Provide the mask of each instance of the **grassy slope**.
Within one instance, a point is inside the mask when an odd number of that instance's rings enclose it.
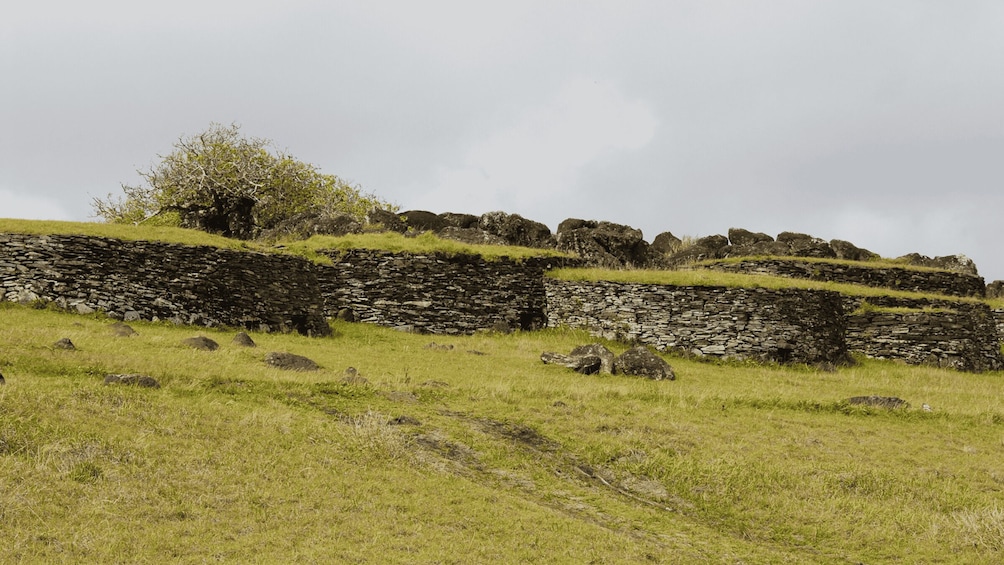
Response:
[[[450,337],[410,335],[372,326],[342,324],[333,338],[254,334],[258,349],[240,349],[228,343],[233,333],[137,322],[138,337],[114,338],[103,319],[0,304],[0,370],[7,378],[0,400],[0,562],[158,562],[162,561],[426,563],[515,562],[619,563],[672,562],[991,562],[1004,556],[1004,511],[999,502],[1004,484],[1004,411],[999,374],[976,375],[872,361],[833,373],[765,366],[707,364],[671,358],[679,380],[663,383],[618,376],[581,376],[538,361],[541,350],[566,351],[591,339],[579,332],[553,331],[497,336]],[[289,351],[309,356],[324,367],[317,373],[282,372],[262,364],[267,351]],[[839,400],[869,394],[901,396],[914,407],[894,412],[848,408]],[[144,372],[162,381],[159,391],[101,384],[108,372]],[[217,352],[190,351],[180,341],[201,332],[223,344]],[[369,385],[341,384],[347,366],[357,367]],[[50,344],[63,337],[73,339],[78,351],[55,350]],[[399,415],[417,419],[420,425],[388,425]],[[454,346],[450,351],[425,347],[432,342]]]

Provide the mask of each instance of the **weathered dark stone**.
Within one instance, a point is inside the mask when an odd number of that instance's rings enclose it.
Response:
[[[61,338],[60,340],[56,341],[53,345],[54,348],[68,350],[75,350],[76,348],[72,341],[68,338]]]
[[[613,370],[615,374],[619,374],[644,377],[656,380],[675,380],[675,375],[670,365],[663,359],[653,353],[645,346],[637,346],[616,357],[613,364]]]
[[[649,245],[642,237],[642,232],[629,226],[605,222],[569,218],[559,224],[557,235],[557,250],[575,253],[586,260],[587,264],[608,268],[643,267],[649,263]]]
[[[159,382],[155,379],[147,375],[137,374],[107,374],[104,379],[104,385],[115,384],[130,385],[148,388],[160,388]]]
[[[728,231],[728,239],[733,246],[748,246],[760,243],[769,243],[774,242],[774,238],[764,233],[756,233],[740,228],[730,228]]]
[[[666,263],[675,266],[712,259],[728,257],[731,249],[728,238],[725,236],[717,234],[700,238],[694,241],[691,245],[679,248],[673,254],[666,258]]]
[[[481,230],[500,237],[510,245],[541,248],[554,248],[554,238],[547,226],[539,222],[526,219],[516,214],[509,214],[499,211],[485,213],[481,216],[478,225]]]
[[[446,212],[446,213],[439,214],[440,218],[450,227],[458,228],[462,229],[477,228],[481,217],[471,214]]]
[[[219,345],[216,341],[204,336],[197,336],[195,337],[186,338],[182,340],[182,344],[195,349],[206,351],[214,351],[218,349]]]
[[[600,371],[602,364],[602,359],[594,355],[567,355],[551,352],[545,352],[541,354],[541,361],[547,364],[553,364],[560,365],[579,373],[584,374],[595,374]]]
[[[4,385],[6,384],[5,379],[1,373],[0,375],[0,385]]]
[[[985,293],[986,297],[991,299],[1004,297],[1004,280],[995,280],[987,285]]]
[[[867,261],[879,258],[878,255],[865,249],[859,248],[853,244],[844,240],[834,239],[828,243],[838,259],[857,261]]]
[[[307,357],[285,352],[269,352],[265,358],[265,363],[279,369],[301,371],[314,371],[319,369],[317,363]]]
[[[786,244],[791,251],[785,255],[804,257],[827,258],[835,258],[836,254],[827,241],[806,234],[790,232],[783,232],[777,236],[777,242]]]
[[[594,356],[600,358],[601,362],[599,372],[605,374],[613,374],[613,364],[615,357],[614,353],[601,344],[597,343],[576,346],[570,353],[571,357],[582,356]]]
[[[355,314],[351,308],[339,308],[336,315],[336,319],[348,322],[355,322],[356,318]]]
[[[897,397],[873,396],[858,396],[847,399],[846,403],[853,405],[863,405],[889,409],[893,409],[910,406],[907,402]]]
[[[408,226],[397,213],[379,208],[373,208],[367,215],[367,223],[370,225],[379,225],[385,231],[390,231],[400,233],[405,233]]]
[[[675,252],[682,244],[682,240],[673,235],[672,233],[667,231],[659,234],[655,237],[650,245],[650,251],[654,253],[665,255]]]
[[[437,214],[428,211],[418,210],[411,210],[400,214],[408,228],[415,231],[436,231],[449,226],[449,223]]]
[[[250,336],[245,332],[239,332],[233,337],[232,344],[237,346],[244,347],[256,347],[256,344]]]
[[[124,323],[120,322],[116,322],[111,324],[110,328],[114,335],[121,337],[127,337],[137,335],[137,332],[130,326]]]
[[[316,235],[344,236],[343,235],[362,232],[362,226],[354,216],[339,213],[330,215],[309,211],[292,216],[283,220],[273,227],[262,232],[258,239],[266,241],[276,241],[282,239],[306,239]]]
[[[978,275],[978,271],[974,261],[963,255],[957,255],[943,256],[931,258],[917,253],[911,253],[898,258],[898,259],[912,265],[935,268],[976,276]]]

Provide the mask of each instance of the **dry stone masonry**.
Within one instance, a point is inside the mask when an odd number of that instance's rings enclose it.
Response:
[[[505,258],[490,260],[474,255],[421,255],[365,250],[352,250],[342,253],[330,253],[334,266],[319,268],[318,274],[327,315],[333,317],[342,309],[349,308],[357,321],[431,333],[452,334],[469,334],[481,329],[526,330],[541,329],[546,323],[546,300],[543,275],[546,269],[572,264],[576,260],[557,258],[532,258],[518,261]]]
[[[662,351],[671,350],[717,358],[752,359],[781,362],[818,363],[840,363],[846,360],[844,317],[840,295],[834,292],[790,289],[781,290],[641,284],[600,281],[591,282],[567,281],[547,278],[548,325],[586,329],[598,337],[649,344]]]
[[[561,326],[584,328],[596,335],[712,358],[756,359],[789,363],[841,363],[849,352],[970,371],[1004,369],[998,338],[1004,328],[1004,310],[993,311],[983,302],[971,299],[908,299],[885,297],[854,298],[827,291],[656,285],[603,282],[569,282],[544,275],[550,268],[582,265],[578,259],[547,258],[490,260],[470,255],[411,254],[364,250],[329,253],[334,265],[317,265],[298,257],[162,243],[83,236],[0,234],[0,300],[25,302],[42,301],[85,314],[100,310],[119,320],[148,319],[209,326],[223,325],[264,331],[292,331],[319,336],[331,333],[326,318],[341,318],[430,333],[467,334],[486,329],[525,330]],[[899,269],[856,267],[794,260],[744,262],[745,273],[762,269],[773,274],[887,286],[961,296],[981,296],[979,277],[965,274]]]
[[[123,319],[172,320],[179,323],[209,326],[225,325],[265,331],[294,331],[311,335],[329,335],[330,328],[324,318],[319,288],[311,263],[301,258],[149,241],[125,241],[111,238],[55,235],[0,234],[0,290],[5,300],[26,302],[40,300],[83,313],[103,311],[113,318]]]

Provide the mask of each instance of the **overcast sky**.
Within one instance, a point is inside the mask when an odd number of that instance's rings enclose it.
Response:
[[[409,209],[474,213],[501,210],[543,222],[553,230],[565,218],[608,220],[642,229],[648,241],[661,232],[702,237],[739,227],[771,234],[795,230],[827,239],[844,239],[891,258],[914,251],[931,256],[961,253],[973,258],[986,280],[1004,279],[1001,216],[1004,206],[1004,3],[999,0],[673,1],[352,1],[174,0],[170,2],[38,1],[6,5],[0,18],[0,217],[93,220],[90,200],[140,181],[135,169],[150,167],[181,136],[199,133],[213,122],[241,124],[245,135],[269,138],[291,154]]]

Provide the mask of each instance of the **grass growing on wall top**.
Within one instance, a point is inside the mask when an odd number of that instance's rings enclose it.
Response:
[[[970,297],[961,297],[904,291],[850,284],[766,275],[734,273],[702,269],[674,271],[656,270],[622,270],[583,268],[564,268],[548,271],[546,275],[560,280],[579,281],[603,281],[645,284],[684,286],[720,286],[734,288],[797,289],[828,290],[851,296],[885,296],[918,299],[922,298],[968,302],[986,302],[981,299]]]
[[[351,234],[337,237],[320,235],[316,235],[306,240],[282,243],[286,248],[298,253],[307,253],[325,250],[371,249],[402,253],[422,254],[441,253],[449,255],[467,254],[478,255],[487,259],[495,259],[506,257],[517,260],[533,257],[566,257],[570,255],[550,249],[544,249],[513,246],[475,245],[440,238],[428,231],[413,237],[394,232],[375,233]]]
[[[10,219],[0,218],[0,233],[17,233],[37,235],[75,235],[113,238],[132,241],[155,241],[188,245],[202,245],[230,249],[263,251],[265,247],[257,246],[251,242],[247,242],[212,234],[202,231],[175,227],[104,223],[100,222],[80,222]]]
[[[276,246],[255,242],[232,239],[197,230],[172,227],[104,223],[26,220],[0,218],[0,232],[21,233],[39,235],[77,235],[105,237],[136,241],[146,240],[189,245],[202,245],[229,249],[292,254],[302,256],[318,263],[330,263],[330,259],[317,252],[323,250],[370,249],[421,254],[426,253],[467,254],[479,255],[489,259],[504,257],[516,259],[544,256],[568,256],[554,250],[510,246],[474,245],[439,238],[428,232],[411,238],[395,232],[352,234],[340,237],[326,236],[314,236],[307,240],[279,242]]]
[[[657,563],[999,562],[1004,555],[1001,458],[1004,454],[1004,405],[1000,373],[977,375],[870,360],[832,373],[793,366],[711,364],[668,356],[679,380],[658,382],[623,376],[584,376],[539,361],[540,351],[564,351],[593,340],[581,332],[557,330],[506,335],[422,336],[361,324],[338,324],[331,338],[251,333],[260,347],[246,350],[228,344],[233,332],[137,322],[134,338],[114,338],[105,319],[0,304],[0,451],[0,562],[102,562]],[[323,369],[310,373],[283,372],[263,365],[268,351],[288,351],[313,358]],[[105,372],[147,373],[162,382],[159,390],[102,385]],[[872,394],[904,398],[912,407],[891,411],[850,406],[843,399]],[[193,351],[179,342],[200,333],[222,343],[216,352]],[[369,383],[348,385],[340,380],[346,367],[353,366]],[[76,352],[51,347],[62,336],[75,342]],[[618,353],[628,346],[606,343]]]
[[[697,262],[690,264],[698,268],[705,265],[710,265],[718,263],[735,264],[747,261],[779,261],[797,263],[819,263],[843,265],[874,269],[891,268],[927,272],[952,272],[944,269],[910,264],[906,259],[888,259],[882,258],[863,261],[857,261],[845,259],[808,257],[776,256],[738,256],[719,259],[711,259]]]

